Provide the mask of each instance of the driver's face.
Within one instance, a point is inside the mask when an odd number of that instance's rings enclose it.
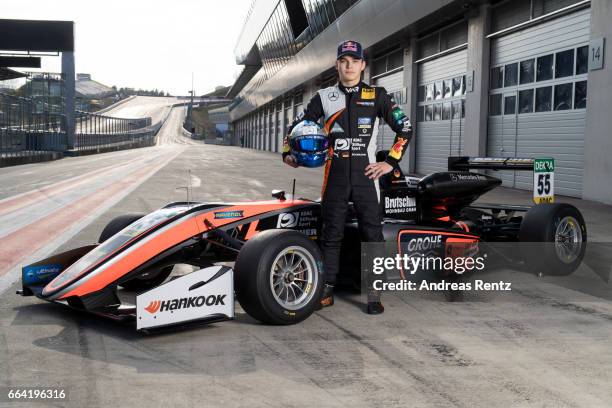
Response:
[[[361,73],[365,68],[365,64],[364,60],[355,58],[347,55],[340,58],[336,61],[336,67],[338,71],[340,80],[342,83],[355,84],[359,82]]]

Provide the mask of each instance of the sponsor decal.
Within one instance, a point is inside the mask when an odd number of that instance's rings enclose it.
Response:
[[[339,156],[339,152],[343,153],[352,150],[354,156],[360,156],[359,152],[367,148],[366,143],[361,137],[355,137],[353,138],[337,138],[334,143],[333,154],[338,157],[348,157],[348,153]]]
[[[399,170],[397,169],[395,169],[393,173],[393,176],[397,178],[398,177],[400,177],[400,173],[401,174]]]
[[[152,314],[154,314],[159,310],[161,303],[159,300],[154,300],[156,301],[151,301],[147,307],[145,307],[145,310]]]
[[[407,118],[403,125],[402,132],[407,133],[412,131],[412,128],[411,123]]]
[[[402,154],[402,150],[404,146],[407,142],[407,138],[398,138],[396,143],[393,146],[390,151],[389,156],[397,160],[399,160],[400,159]]]
[[[407,183],[410,185],[414,185],[414,186],[418,185],[418,184],[421,178],[412,176],[408,176],[405,178]]]
[[[410,212],[416,212],[416,199],[413,197],[397,197],[395,198],[385,197],[385,214],[394,214]]]
[[[361,99],[375,99],[375,89],[373,88],[363,88],[361,91]]]
[[[334,147],[334,151],[345,151],[349,150],[351,145],[351,141],[350,139],[342,138],[337,138],[335,141]]]
[[[328,93],[328,98],[330,101],[334,101],[338,100],[339,96],[338,92],[334,90]]]
[[[42,265],[25,267],[23,270],[23,282],[26,284],[34,284],[59,274],[62,270],[62,265],[58,264],[50,264],[48,265]]]
[[[354,86],[356,87],[351,87],[345,88],[346,93],[357,93],[359,90],[359,86]]]
[[[283,213],[279,215],[277,224],[277,228],[289,228],[297,226],[299,214],[295,213]]]
[[[356,104],[358,106],[374,106],[374,102],[370,101],[357,101]]]
[[[408,251],[426,251],[432,249],[439,248],[442,244],[442,235],[436,235],[434,236],[429,236],[414,238],[408,241],[407,247]]]
[[[533,199],[536,204],[543,203],[554,203],[554,170],[555,166],[553,158],[537,158],[534,160],[533,175]]]
[[[357,45],[356,43],[351,41],[346,41],[348,42],[343,43],[341,50],[343,52],[351,51],[353,52],[357,52]]]
[[[474,173],[450,173],[450,177],[451,181],[455,182],[466,181],[485,181],[487,180],[486,176]]]
[[[392,115],[394,119],[398,121],[401,119],[405,118],[406,116],[401,109],[397,108],[396,108],[392,110]]]
[[[367,127],[363,127],[361,130],[361,131],[363,134],[367,134],[369,131],[369,127],[365,128]]]
[[[278,218],[277,224],[276,228],[309,228],[317,224],[318,218],[314,215],[312,211],[308,210],[308,211],[295,212],[291,213],[281,213]],[[307,234],[303,231],[311,232],[311,229],[301,229],[298,231],[303,232],[307,235],[316,235],[316,231],[312,234]]]
[[[358,120],[358,125],[371,125],[372,121],[370,117],[359,117]]]
[[[243,218],[243,210],[239,210],[235,211],[231,211],[215,212],[214,214],[214,218],[217,219],[239,218]]]
[[[163,301],[157,300],[151,301],[148,306],[143,309],[152,314],[183,309],[210,306],[225,305],[225,300],[226,294],[221,295],[207,295],[164,300]]]

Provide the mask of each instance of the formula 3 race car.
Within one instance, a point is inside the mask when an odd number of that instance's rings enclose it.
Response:
[[[270,201],[234,203],[172,203],[149,214],[126,214],[113,219],[102,231],[98,243],[70,250],[23,267],[21,296],[32,296],[117,320],[136,320],[137,330],[144,331],[194,321],[212,322],[234,318],[234,298],[249,315],[263,323],[283,325],[300,322],[312,314],[317,306],[323,285],[321,255],[318,245],[320,233],[320,202],[296,198],[276,189]],[[587,235],[585,223],[579,211],[571,205],[553,203],[554,161],[533,159],[449,157],[449,171],[434,173],[424,177],[404,176],[399,168],[380,179],[384,240],[393,243],[398,253],[406,253],[432,243],[446,251],[453,243],[483,244],[493,242],[538,242],[550,244],[536,254],[518,255],[518,261],[537,271],[544,267],[562,274],[571,273],[580,263],[584,254]],[[495,204],[473,205],[481,195],[500,185],[501,179],[468,170],[534,170],[535,200],[545,202],[531,206]],[[360,246],[355,214],[349,210],[343,244],[341,273],[359,271]],[[196,271],[182,276],[171,276],[173,267],[179,264],[192,265]],[[125,301],[124,293],[133,293],[133,301]],[[384,151],[377,159],[384,160]],[[233,269],[225,264],[234,262]]]

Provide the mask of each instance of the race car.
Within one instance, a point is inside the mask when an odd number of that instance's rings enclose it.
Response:
[[[149,214],[125,214],[114,219],[102,230],[98,243],[67,251],[23,267],[21,296],[34,295],[42,299],[117,320],[136,320],[136,330],[145,331],[196,321],[211,322],[235,318],[235,298],[249,315],[263,323],[281,325],[293,324],[304,320],[316,310],[323,285],[321,254],[318,244],[321,226],[321,201],[294,197],[279,189],[272,192],[273,200],[236,203],[208,203],[174,202]],[[424,177],[405,176],[399,168],[380,179],[384,238],[399,254],[415,252],[415,243],[433,244],[447,254],[459,243],[484,252],[477,245],[496,242],[535,242],[551,244],[536,249],[538,254],[519,254],[514,258],[538,272],[545,268],[565,275],[576,269],[584,255],[587,233],[585,223],[578,209],[568,204],[553,203],[554,161],[533,159],[449,157],[449,171],[433,173]],[[501,179],[469,170],[534,170],[535,200],[546,202],[531,206],[496,204],[479,205],[473,204],[481,195],[500,185]],[[349,210],[342,250],[342,273],[359,271],[360,246],[355,214]],[[179,264],[192,265],[196,271],[180,276],[171,276],[174,266]],[[384,161],[384,151],[376,159]]]

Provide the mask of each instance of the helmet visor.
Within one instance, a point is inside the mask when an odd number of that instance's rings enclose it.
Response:
[[[323,137],[301,137],[293,140],[293,148],[298,151],[303,152],[319,152],[328,149],[328,142],[327,138]]]

